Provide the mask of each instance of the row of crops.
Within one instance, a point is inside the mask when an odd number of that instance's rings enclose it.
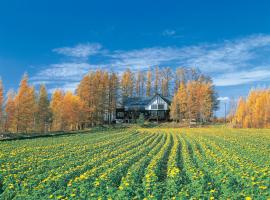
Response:
[[[0,147],[0,199],[192,199],[265,199],[270,198],[270,130],[239,130],[211,128],[205,129],[135,129],[102,131],[94,133],[73,135],[57,137],[1,142]]]

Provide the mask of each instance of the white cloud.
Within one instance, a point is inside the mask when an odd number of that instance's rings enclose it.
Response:
[[[72,57],[85,58],[89,57],[89,56],[97,54],[101,50],[102,46],[98,43],[89,43],[85,44],[79,44],[74,47],[65,47],[53,49],[53,52],[57,52],[56,53]]]
[[[71,57],[84,59],[90,56],[100,56],[96,64],[86,62],[86,60],[78,62],[72,62],[68,61],[61,63],[49,65],[38,73],[31,79],[34,81],[51,81],[52,86],[54,81],[56,84],[60,81],[66,88],[73,88],[69,85],[63,84],[70,81],[77,82],[90,70],[99,68],[103,68],[120,72],[129,67],[136,70],[148,68],[150,66],[169,66],[173,67],[182,66],[190,66],[199,68],[200,70],[213,76],[214,83],[219,86],[239,85],[264,80],[268,80],[270,76],[269,68],[270,64],[270,57],[266,56],[262,57],[262,55],[266,55],[270,53],[270,35],[255,35],[239,39],[212,44],[201,44],[183,47],[157,47],[129,50],[120,50],[114,51],[104,50],[100,44],[80,44],[74,47],[66,47],[54,49],[53,51],[67,56],[67,59]],[[263,66],[259,68],[256,66]]]
[[[34,77],[30,79],[36,81],[47,80],[79,80],[83,74],[85,74],[91,69],[91,65],[87,63],[61,63],[59,64],[53,64],[46,67],[46,69],[42,70],[34,76]]]
[[[230,73],[225,73],[221,75],[214,78],[213,80],[215,85],[220,86],[231,86],[238,85],[255,82],[259,81],[263,81],[270,80],[270,65],[268,68],[256,69],[248,71],[242,71]]]
[[[205,44],[183,47],[158,47],[139,49],[127,51],[121,51],[111,52],[108,56],[114,58],[110,61],[111,66],[123,67],[121,66],[130,67],[142,67],[160,65],[169,65],[174,67],[179,65],[184,66],[192,66],[200,68],[203,72],[210,73],[216,73],[232,71],[242,68],[250,67],[250,62],[258,57],[256,50],[266,47],[270,47],[270,36],[258,35],[232,41],[227,41],[216,44]]]
[[[95,65],[91,65],[87,63],[60,63],[58,64],[54,64],[47,66],[30,79],[31,83],[35,85],[45,84],[47,85],[49,89],[49,93],[51,93],[56,89],[61,89],[65,91],[72,91],[74,92],[79,82],[85,74],[86,75],[89,71],[98,69],[104,67],[104,66]]]

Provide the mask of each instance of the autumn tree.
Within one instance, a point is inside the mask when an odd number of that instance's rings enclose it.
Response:
[[[144,92],[144,83],[145,79],[143,73],[140,71],[137,72],[136,83],[136,89],[135,87],[136,91],[136,96],[139,97],[143,96]]]
[[[198,122],[206,122],[210,121],[210,120],[213,115],[213,111],[217,109],[217,103],[218,105],[216,94],[215,96],[215,91],[211,82],[207,82],[200,80],[195,81],[189,81],[186,85],[183,80],[179,86],[177,91],[174,96],[172,101],[170,115],[173,120],[182,122],[183,120],[187,121],[191,121],[195,120]]]
[[[242,98],[240,98],[238,102],[237,110],[236,111],[233,121],[234,124],[239,127],[243,127],[244,125],[244,121],[246,113],[246,103],[244,99]]]
[[[186,86],[185,85],[183,81],[180,85],[179,90],[178,88],[178,93],[177,97],[178,95],[179,109],[179,120],[182,121],[182,120],[187,118],[187,110],[188,112],[187,102],[188,98]]]
[[[179,122],[180,116],[180,110],[179,105],[178,94],[176,93],[173,97],[170,107],[170,119],[171,119],[176,122]]]
[[[93,78],[94,74],[92,73],[90,73],[83,77],[83,78],[79,84],[77,90],[77,94],[85,104],[85,111],[86,115],[84,121],[82,121],[82,125],[83,127],[87,127],[93,124],[93,112],[95,111],[94,100],[95,90],[93,82]]]
[[[188,113],[187,113],[189,121],[190,121],[194,120],[199,121],[199,117],[200,103],[200,98],[199,83],[195,81],[189,81],[187,84],[187,95],[188,93],[187,102],[187,107]]]
[[[105,117],[108,113],[109,107],[109,100],[108,96],[109,84],[109,75],[107,71],[105,71],[97,70],[94,79],[95,86],[97,89],[97,93],[96,91],[95,98],[96,110],[94,113],[94,123],[97,124],[103,124],[105,121]]]
[[[16,106],[15,113],[15,120],[16,128],[17,132],[30,132],[34,130],[35,128],[35,121],[36,103],[35,88],[28,85],[28,76],[24,75],[22,80],[21,81],[19,89],[16,97],[15,98],[15,108]]]
[[[152,82],[152,74],[150,66],[149,69],[147,72],[147,76],[146,89],[146,96],[149,96],[147,97],[151,96]]]
[[[187,119],[188,115],[188,108],[187,101],[188,99],[186,86],[185,86],[184,82],[182,82],[179,87],[177,93],[174,95],[173,100],[171,106],[171,119],[175,120],[176,121],[181,122],[184,120],[182,119]]]
[[[116,107],[118,93],[119,83],[117,75],[114,73],[110,73],[100,70],[94,71],[96,72],[91,72],[84,77],[80,83],[77,89],[77,93],[80,98],[84,102],[85,106],[86,117],[83,126],[92,126],[98,124],[102,124],[106,121],[109,123],[111,123]]]
[[[133,96],[134,84],[134,74],[130,71],[132,70],[128,69],[124,72],[123,72],[121,80],[121,87],[123,100],[124,100],[128,97],[132,97]]]
[[[16,131],[15,122],[15,113],[16,109],[15,102],[15,95],[13,91],[11,90],[10,90],[7,95],[7,99],[5,107],[5,115],[6,113],[5,122],[5,132],[14,132]]]
[[[187,71],[186,68],[182,67],[180,67],[176,69],[174,75],[174,92],[178,92],[177,91],[181,83],[187,84],[186,83],[187,79],[186,75]]]
[[[171,69],[168,67],[164,67],[166,68],[163,68],[161,72],[162,76],[162,80],[161,87],[162,95],[167,97],[168,95],[169,97],[169,85],[171,78]]]
[[[69,91],[67,91],[62,100],[62,125],[64,130],[77,130],[81,129],[81,128],[80,124],[84,117],[84,103],[80,98],[79,96],[71,94],[73,93]]]
[[[52,97],[50,104],[50,108],[52,112],[52,117],[53,121],[52,124],[52,128],[50,128],[54,131],[58,131],[63,130],[64,126],[63,119],[63,104],[64,94],[61,90],[57,89],[53,92]]]
[[[159,93],[159,89],[160,79],[160,73],[159,68],[157,65],[155,68],[155,77],[154,86],[154,90],[155,94]]]
[[[234,127],[245,128],[269,128],[270,126],[270,89],[252,89],[249,94],[246,100],[245,99],[241,97],[238,102],[238,104],[234,115],[232,121],[232,123]]]
[[[43,133],[47,131],[48,131],[49,125],[50,124],[52,119],[51,118],[50,103],[48,97],[47,91],[45,85],[41,85],[40,88],[38,98],[37,106],[36,121],[37,126],[37,131]]]
[[[117,75],[115,73],[111,73],[109,77],[109,81],[108,98],[108,120],[109,124],[111,124],[113,116],[114,116],[117,105],[117,100],[119,84]]]

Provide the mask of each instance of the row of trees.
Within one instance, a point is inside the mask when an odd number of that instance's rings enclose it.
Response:
[[[1,108],[0,123],[1,131],[10,132],[31,132],[35,130],[40,131],[44,131],[46,124],[46,120],[50,118],[49,106],[49,102],[45,86],[41,86],[39,94],[37,99],[36,93],[34,87],[28,84],[28,77],[25,75],[22,80],[17,94],[16,95],[13,91],[9,91],[7,95],[7,100],[5,106],[4,113],[3,110],[4,99],[3,94],[3,86],[1,83],[0,92],[2,101],[1,102]]]
[[[245,99],[241,97],[238,102],[238,104],[235,112],[232,118],[232,123],[234,127],[245,128],[269,128],[270,126],[270,89],[254,89],[252,90],[251,90],[246,100]]]
[[[205,79],[209,79],[209,77],[205,76],[198,70],[194,68],[188,68],[180,67],[173,71],[170,67],[159,68],[158,66],[154,68],[150,68],[146,71],[133,72],[128,68],[122,75],[120,79],[120,83],[121,93],[123,98],[128,97],[137,96],[135,97],[151,96],[157,93],[167,97],[173,95],[177,91],[179,86],[181,82],[187,83],[189,81],[196,80],[200,77]]]
[[[117,92],[118,80],[116,74],[98,70],[100,71],[92,72],[85,76],[80,83],[75,94],[69,91],[65,92],[57,88],[53,93],[50,101],[45,85],[41,85],[38,93],[36,93],[35,88],[29,85],[27,75],[24,75],[17,93],[9,90],[4,110],[0,109],[1,123],[1,132],[43,132],[50,131],[73,130],[81,129],[87,126],[92,126],[97,124],[101,124],[107,121],[111,124],[113,113],[116,107]],[[3,107],[4,103],[3,87],[1,82],[0,87],[0,106]],[[107,115],[107,120],[103,117]]]
[[[127,97],[139,97],[150,96],[159,93],[165,96],[169,96],[175,93],[171,116],[173,120],[178,121],[185,119],[199,119],[204,121],[209,119],[215,106],[214,90],[210,79],[202,74],[197,70],[190,68],[179,68],[173,71],[169,67],[161,68],[156,67],[153,69],[150,68],[146,71],[133,72],[129,68],[120,75],[103,70],[92,71],[83,77],[77,88],[75,93],[69,92],[63,92],[57,88],[49,98],[45,85],[41,85],[38,92],[28,82],[28,76],[24,75],[17,93],[9,91],[6,99],[4,98],[3,85],[0,81],[0,126],[1,132],[39,132],[69,130],[75,130],[106,123],[112,123],[113,118],[117,104],[121,104]]]
[[[175,94],[171,105],[170,116],[174,121],[179,122],[186,122],[190,123],[191,121],[202,122],[209,122],[213,116],[213,111],[217,109],[218,107],[217,95],[216,94],[214,88],[210,79],[203,77],[205,76],[201,76],[197,78],[199,79],[188,81],[189,82],[182,81],[178,89]]]

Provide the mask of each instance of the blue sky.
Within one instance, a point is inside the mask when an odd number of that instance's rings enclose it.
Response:
[[[33,84],[46,83],[50,91],[58,87],[65,89],[73,89],[84,74],[91,69],[104,68],[120,72],[127,67],[135,69],[146,69],[149,65],[170,66],[174,68],[178,66],[196,66],[203,72],[212,76],[220,97],[236,98],[241,95],[246,96],[250,87],[268,87],[270,82],[270,1],[237,0],[211,1],[190,0],[182,1],[139,1],[87,1],[79,0],[75,1],[49,0],[44,1],[24,0],[0,0],[0,73],[7,91],[12,88],[16,90],[23,73],[27,71]]]

